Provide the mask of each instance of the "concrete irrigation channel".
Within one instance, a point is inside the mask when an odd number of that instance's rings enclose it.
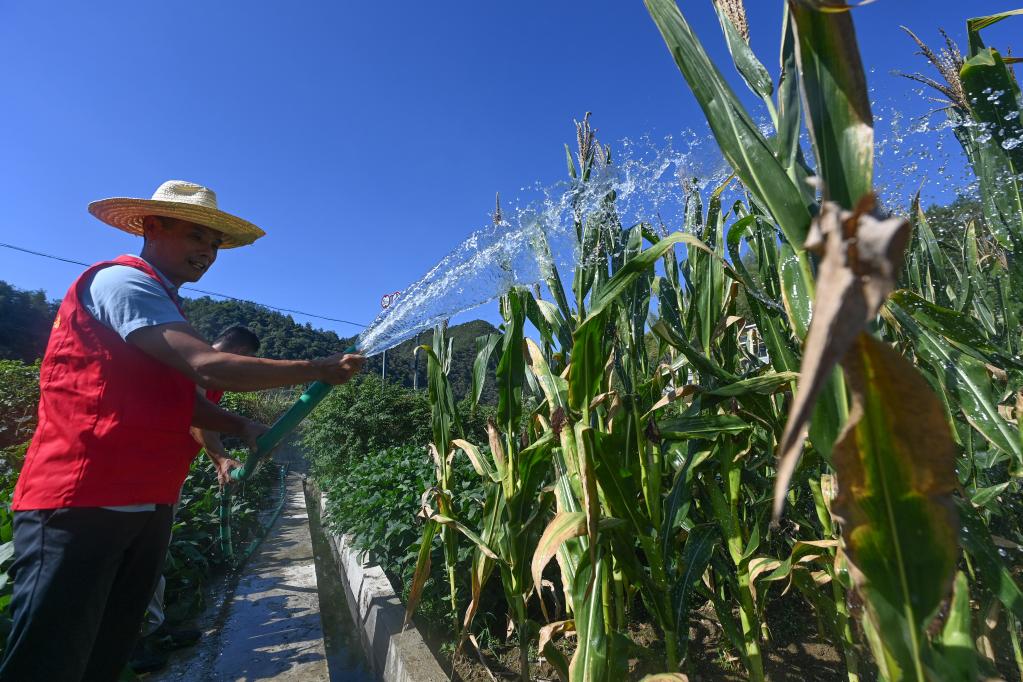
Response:
[[[297,470],[287,475],[285,508],[263,543],[238,576],[230,577],[214,586],[209,608],[197,624],[205,633],[198,646],[173,653],[167,669],[144,677],[147,682],[236,681],[263,680],[326,682],[440,682],[448,679],[415,629],[401,630],[403,607],[380,568],[366,563],[348,548],[344,538],[327,536],[320,521],[325,497]]]

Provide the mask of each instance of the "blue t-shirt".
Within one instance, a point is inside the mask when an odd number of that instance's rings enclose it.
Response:
[[[81,303],[97,321],[114,331],[124,340],[135,330],[149,326],[186,321],[164,287],[139,269],[125,265],[112,265],[97,271],[83,289],[81,295]],[[110,510],[135,512],[155,510],[155,504],[138,504],[122,506],[103,507]],[[170,290],[176,293],[177,289],[162,273],[150,264],[153,269]]]
[[[95,273],[92,279],[82,291],[81,302],[94,318],[126,340],[130,333],[141,328],[163,324],[186,321],[175,303],[168,294],[167,289],[142,271],[128,265],[114,265],[102,269]],[[155,271],[170,290],[176,293],[176,289],[167,278],[154,267]]]

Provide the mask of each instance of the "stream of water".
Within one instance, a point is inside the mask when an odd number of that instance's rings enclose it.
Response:
[[[407,286],[392,305],[384,310],[358,338],[356,346],[366,356],[376,355],[455,315],[494,300],[514,286],[527,286],[543,281],[552,268],[568,274],[587,254],[580,254],[575,229],[576,218],[597,212],[612,192],[622,228],[645,222],[666,232],[681,229],[684,222],[686,186],[703,192],[722,183],[731,172],[712,137],[689,131],[675,139],[622,141],[614,147],[613,157],[594,139],[589,141],[595,151],[590,181],[573,180],[528,188],[489,224],[479,227],[419,280]],[[883,206],[892,212],[907,213],[912,195],[921,190],[925,201],[947,203],[958,195],[975,196],[977,183],[954,135],[954,125],[941,113],[908,119],[896,103],[875,103],[876,147],[875,185]],[[736,182],[724,197],[726,210],[732,199],[742,198]],[[804,132],[803,146],[812,168],[811,146]],[[764,120],[761,127],[768,136],[771,126]]]
[[[616,198],[615,207],[624,228],[643,221],[674,230],[682,224],[685,196],[680,178],[704,188],[727,177],[726,166],[712,141],[686,134],[680,149],[668,138],[663,144],[622,142],[619,146],[622,154],[611,164],[604,153],[596,153],[590,178],[586,183],[576,180],[529,188],[524,198],[511,203],[493,222],[474,231],[418,281],[406,287],[393,305],[381,312],[357,340],[357,348],[367,356],[375,355],[459,313],[496,299],[514,286],[527,286],[542,281],[552,268],[570,272],[584,255],[579,253],[575,231],[575,218],[597,212],[612,192]]]

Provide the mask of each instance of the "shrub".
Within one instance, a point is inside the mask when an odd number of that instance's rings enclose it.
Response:
[[[353,547],[381,565],[400,593],[407,589],[415,566],[423,522],[417,518],[422,493],[434,483],[433,463],[426,447],[403,445],[370,452],[344,470],[321,478],[320,485],[328,496],[327,525],[335,531],[351,535]],[[460,517],[475,525],[481,522],[483,503],[483,487],[465,456],[459,456],[454,461],[455,472],[454,497],[458,504]],[[464,579],[458,589],[467,597],[472,554],[471,547],[464,542],[459,550],[457,575]],[[442,585],[444,566],[439,533],[434,539],[431,579]],[[446,618],[447,611],[442,590],[434,590],[436,604],[423,604],[421,611],[425,611],[428,619],[435,611],[439,618]]]
[[[39,361],[30,364],[15,360],[0,360],[0,475],[10,486],[4,485],[13,489],[13,483],[24,459],[26,449],[36,425],[39,396]]]
[[[430,407],[426,393],[413,391],[396,384],[385,382],[375,375],[363,375],[335,389],[310,416],[304,434],[303,442],[315,473],[326,475],[343,470],[349,461],[365,453],[404,444],[426,444],[430,439]]]
[[[318,479],[329,478],[346,469],[366,453],[404,445],[424,446],[432,440],[431,415],[428,395],[425,390],[415,391],[395,383],[383,381],[377,376],[366,374],[334,389],[309,417],[304,427],[302,443],[312,466],[312,471]],[[494,406],[482,405],[472,411],[470,401],[466,400],[458,405],[465,435],[486,443],[486,421],[494,412]]]
[[[0,360],[0,448],[5,448],[22,443],[30,439],[36,423],[36,414],[39,398],[39,361],[30,364],[15,360]]]

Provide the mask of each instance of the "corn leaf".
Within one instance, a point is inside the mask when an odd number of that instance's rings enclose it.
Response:
[[[762,98],[769,99],[773,93],[773,85],[771,77],[767,70],[754,53],[737,28],[723,11],[720,3],[714,3],[725,39],[727,46],[738,71],[752,91]]]
[[[777,119],[776,123],[777,135],[778,157],[785,168],[789,170],[790,177],[795,181],[795,169],[799,155],[799,138],[801,127],[798,74],[796,62],[796,39],[792,24],[791,14],[786,10],[784,17],[781,53],[781,70],[777,96]]]
[[[1000,555],[987,527],[975,509],[965,500],[958,499],[956,503],[963,526],[960,539],[966,551],[970,556],[986,587],[992,591],[1006,608],[1018,618],[1023,619],[1023,591]]]
[[[568,664],[562,653],[552,645],[553,639],[575,631],[575,620],[563,620],[549,623],[540,628],[538,644],[538,650],[555,669],[561,682],[568,682]]]
[[[487,371],[493,351],[502,338],[499,334],[489,334],[476,338],[476,354],[473,364],[471,393],[473,405],[477,405],[481,398],[485,383]]]
[[[1023,363],[1005,353],[996,345],[988,340],[974,318],[954,310],[931,303],[912,291],[900,290],[891,294],[889,306],[897,306],[922,327],[942,337],[960,351],[982,361],[1004,369],[1012,368],[1023,370]]]
[[[950,589],[958,558],[958,519],[953,502],[953,493],[958,486],[954,470],[955,450],[940,402],[914,367],[888,346],[861,333],[843,363],[852,396],[852,407],[846,428],[834,448],[833,459],[841,485],[831,509],[842,522],[847,551],[856,585],[865,596],[869,615],[882,636],[882,643],[901,669],[922,678],[922,659],[926,641],[925,628]]]
[[[657,423],[662,438],[669,440],[679,440],[693,438],[713,438],[718,435],[739,433],[751,429],[751,424],[746,420],[737,416],[724,414],[716,415],[701,415],[668,419]]]
[[[464,452],[470,461],[477,474],[496,483],[501,482],[501,477],[491,460],[483,455],[477,446],[463,439],[453,439],[452,445]]]
[[[810,223],[809,209],[800,192],[779,161],[771,144],[767,141],[708,55],[673,0],[645,0],[646,6],[676,63],[689,85],[702,109],[720,148],[742,182],[762,205],[767,207],[782,229],[790,243],[800,248],[803,243]]]
[[[901,296],[900,301],[890,301],[885,310],[891,313],[885,317],[893,317],[899,327],[911,340],[917,353],[944,379],[944,384],[968,421],[976,428],[987,441],[1012,457],[1018,466],[1023,465],[1023,448],[1020,443],[1018,429],[1009,423],[1000,415],[987,370],[982,362],[958,350],[937,334],[917,323],[913,315],[899,303],[906,298]]]
[[[551,521],[544,530],[538,542],[530,564],[533,581],[533,587],[539,595],[543,570],[567,540],[586,535],[586,513],[581,512],[559,512]],[[546,606],[541,598],[541,605],[547,618]]]
[[[864,72],[856,40],[852,19],[849,13],[824,12],[794,0],[790,0],[789,7],[797,37],[796,50],[798,69],[802,79],[802,93],[810,135],[820,175],[825,185],[825,196],[850,210],[863,197],[871,192],[873,164],[873,121]],[[817,3],[826,7],[834,2]]]
[[[525,344],[527,355],[527,362],[541,389],[548,403],[549,411],[551,415],[559,408],[567,409],[568,389],[568,384],[566,380],[552,372],[538,346],[530,339],[526,339]]]
[[[734,397],[752,393],[767,395],[777,392],[781,387],[799,379],[797,372],[771,372],[762,375],[745,379],[707,391],[708,395]]]
[[[573,336],[573,343],[568,380],[568,403],[576,412],[585,412],[594,398],[600,393],[607,356],[604,351],[604,336],[607,318],[602,309],[596,316],[591,316],[577,328]]]
[[[682,550],[679,572],[671,587],[671,603],[674,614],[674,622],[679,625],[676,630],[681,658],[686,655],[689,637],[689,613],[693,603],[693,596],[702,577],[709,565],[715,550],[720,543],[721,537],[718,528],[713,524],[700,524],[691,529]]]
[[[909,234],[909,224],[899,217],[880,220],[868,213],[843,211],[828,201],[813,224],[813,246],[824,253],[819,272],[813,320],[807,336],[800,370],[801,378],[778,449],[779,463],[775,485],[774,516],[779,518],[785,499],[785,493],[803,450],[803,433],[818,395],[833,379],[833,369],[868,323],[874,319],[888,294],[893,290]]]
[[[952,599],[947,617],[939,637],[935,641],[935,649],[941,661],[939,665],[940,676],[950,679],[975,680],[980,679],[977,653],[971,632],[971,615],[969,585],[966,575],[961,571],[956,574]]]
[[[530,294],[522,289],[514,289],[504,297],[504,309],[505,329],[501,354],[496,372],[498,391],[498,419],[503,430],[507,433],[512,433],[518,428],[518,420],[521,413],[521,397],[525,363],[522,352],[523,334],[523,324],[525,316],[523,299]]]
[[[599,559],[595,564],[588,557],[584,557],[580,563],[572,588],[573,602],[575,606],[575,621],[577,633],[577,648],[569,666],[569,678],[571,682],[605,682],[608,678],[608,639],[603,614],[602,604],[604,561]]]
[[[971,104],[971,113],[980,128],[969,131],[974,145],[973,163],[980,183],[981,195],[990,229],[1004,248],[1013,249],[1023,243],[1023,123],[1020,118],[1023,107],[1018,86],[1000,54],[992,49],[983,49],[969,58],[960,70],[960,78],[967,97]]]
[[[417,560],[412,579],[410,583],[409,593],[406,602],[406,607],[403,627],[408,626],[421,598],[424,585],[429,576],[431,567],[431,556],[433,539],[439,527],[437,523],[431,520],[427,520],[423,530],[423,534],[418,551]]]
[[[1011,16],[1023,15],[1023,9],[1016,9],[990,15],[972,18],[967,20],[967,27],[971,56],[984,48],[979,32],[983,29]]]

